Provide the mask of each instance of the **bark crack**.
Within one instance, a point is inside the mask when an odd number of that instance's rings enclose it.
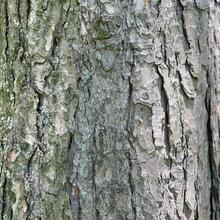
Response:
[[[131,141],[130,137],[133,137],[133,133],[130,127],[132,122],[131,120],[133,109],[132,110],[133,104],[132,100],[133,86],[131,82],[131,77],[130,75],[128,78],[129,89],[128,87],[128,118],[127,122],[126,129],[128,133],[128,141],[131,148],[129,149],[133,148],[132,139]],[[134,220],[138,219],[137,218],[137,213],[135,201],[134,197],[135,191],[135,186],[133,181],[132,172],[132,165],[131,156],[131,152],[128,150],[125,154],[127,158],[129,166],[128,181],[131,194],[131,204],[134,217]],[[132,62],[133,62],[131,66],[131,76],[132,74],[134,66],[134,49],[132,46]]]
[[[188,36],[185,22],[184,13],[184,7],[181,2],[180,0],[177,0],[177,9],[179,9],[179,11],[177,11],[178,18],[179,16],[181,20],[181,26],[183,35],[183,39],[185,39],[185,41],[186,45],[185,45],[187,50],[189,50],[191,46],[190,47],[190,42]]]
[[[42,10],[43,13],[47,11],[49,6],[50,0],[47,0],[46,5]]]
[[[1,218],[2,220],[5,219],[4,216],[6,212],[7,204],[7,178],[5,177],[2,189],[3,193],[2,198],[2,203]]]
[[[180,73],[177,69],[176,71],[179,81],[179,85],[183,95],[184,95],[186,99],[191,99],[191,98],[187,93],[184,87],[182,82],[182,78]]]
[[[21,0],[16,0],[17,9],[15,10],[17,10],[17,14],[19,26],[18,25],[19,41],[19,47],[17,51],[16,50],[14,56],[18,53],[20,48],[22,49],[22,53],[21,54],[20,59],[22,62],[25,57],[25,41],[26,43],[25,38],[24,29],[22,24],[21,11],[20,12],[21,8],[20,10],[21,4]]]
[[[194,181],[194,186],[196,194],[195,196],[196,202],[196,210],[194,212],[195,220],[198,220],[199,218],[198,203],[198,196],[199,194],[198,185],[197,181],[198,180],[198,176],[197,174],[197,180],[195,182]]]
[[[210,169],[211,186],[210,191],[210,204],[211,214],[210,218],[211,220],[213,219],[217,220],[219,215],[220,210],[219,193],[219,180],[217,175],[217,169],[214,157],[213,140],[212,120],[212,108],[211,95],[211,91],[210,84],[211,86],[210,77],[208,71],[206,76],[207,78],[208,88],[206,94],[205,100],[205,104],[208,118],[207,121],[207,126],[208,146],[208,157]]]
[[[27,163],[27,176],[28,180],[29,180],[31,173],[31,164],[35,154],[37,150],[37,147],[36,147],[30,157]]]
[[[5,3],[5,9],[4,7],[5,15],[5,26],[6,24],[5,28],[6,26],[5,31],[5,38],[6,44],[4,53],[6,58],[6,62],[8,62],[9,54],[9,40],[8,42],[9,38],[8,40],[9,34],[9,21],[8,6],[8,0],[6,0]]]
[[[27,167],[26,178],[28,182],[28,185],[31,181],[31,165],[34,157],[37,151],[38,147],[36,147],[30,157],[27,163]],[[33,207],[30,202],[31,199],[29,194],[26,198],[27,210],[26,212],[27,214],[26,220],[28,220],[30,217],[30,215],[33,209]]]
[[[131,204],[134,217],[134,220],[138,219],[137,218],[137,212],[135,203],[134,198],[135,187],[133,182],[132,171],[132,163],[131,158],[129,150],[128,152],[125,153],[127,154],[125,154],[127,158],[129,166],[128,181],[131,194]]]
[[[26,21],[27,19],[27,29],[28,27],[28,23],[31,11],[31,0],[26,0],[27,10]]]
[[[66,28],[66,24],[67,24],[70,13],[70,10],[72,5],[71,4],[71,0],[69,1],[69,5],[66,11],[66,13],[64,21],[62,26],[65,31]]]
[[[36,126],[37,130],[37,139],[38,143],[37,144],[39,149],[43,154],[44,150],[42,144],[43,140],[42,137],[43,139],[42,124],[42,116],[43,104],[44,98],[43,94],[42,94],[38,92],[37,93],[38,101],[37,106],[37,110],[36,108],[37,114]]]
[[[95,125],[94,131],[92,137],[93,135],[93,145],[92,160],[92,187],[94,194],[94,201],[95,199],[94,206],[95,210],[96,220],[100,220],[100,213],[97,206],[98,200],[97,192],[97,188],[95,179],[96,175],[95,160],[95,156],[96,142],[96,138],[95,134],[96,130],[96,126]]]
[[[69,195],[69,199],[71,208],[72,216],[77,220],[81,220],[81,210],[80,193],[80,189],[78,185],[78,167],[74,167],[74,161],[76,154],[76,149],[74,141],[74,135],[70,133],[70,137],[68,149],[69,149],[69,154],[68,152],[69,157],[68,162],[68,171],[69,175],[67,177],[66,186],[67,194]]]
[[[132,97],[133,91],[133,86],[131,81],[132,73],[133,75],[134,63],[134,49],[133,45],[127,43],[127,35],[126,37],[122,44],[125,55],[124,65],[125,67],[126,63],[126,61],[130,68],[130,74],[127,78],[128,86],[127,109],[127,119],[126,128],[125,128],[127,132],[127,138],[130,148],[128,149],[124,149],[124,152],[128,162],[129,167],[128,176],[128,182],[131,195],[131,206],[133,214],[134,220],[138,219],[137,218],[137,213],[134,195],[135,195],[135,185],[133,181],[132,172],[132,167],[131,152],[131,148],[135,149],[134,148],[133,143],[134,139],[132,129],[131,127],[133,122],[132,123],[133,105]],[[130,52],[131,60],[126,60],[126,54],[128,46],[129,46]],[[125,78],[122,73],[122,77],[125,81]]]
[[[167,152],[167,154],[169,158],[169,166],[171,170],[172,164],[172,159],[170,155],[171,150],[170,139],[169,137],[170,133],[169,122],[170,124],[169,113],[169,100],[165,87],[165,83],[163,75],[160,73],[159,66],[155,64],[154,66],[157,74],[160,80],[161,84],[160,92],[161,92],[162,105],[164,109],[165,118],[164,123],[164,134],[165,144]]]

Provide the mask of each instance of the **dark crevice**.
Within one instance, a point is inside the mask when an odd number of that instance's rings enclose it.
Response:
[[[13,209],[11,207],[10,214],[10,220],[13,220]]]
[[[202,51],[200,44],[199,38],[198,37],[197,42],[198,50],[201,55]]]
[[[69,194],[69,199],[70,203],[71,211],[73,218],[77,220],[81,220],[81,212],[80,193],[80,189],[78,185],[78,168],[76,167],[74,167],[74,160],[76,156],[76,145],[74,142],[74,136],[71,132],[70,135],[68,150],[69,148],[68,155],[68,169],[67,174],[68,172],[66,183],[66,189],[68,196]]]
[[[38,149],[44,154],[46,149],[43,149],[43,134],[44,136],[43,129],[43,125],[42,121],[43,115],[43,105],[45,97],[45,94],[38,90],[38,89],[34,83],[33,79],[32,78],[31,71],[32,73],[32,68],[30,64],[29,63],[29,68],[30,68],[27,75],[26,76],[27,81],[30,86],[33,90],[36,95],[38,100],[36,108],[36,114],[37,112],[36,118],[36,122],[37,136],[36,134],[37,142],[38,142],[37,145]],[[45,88],[45,85],[44,86]]]
[[[186,185],[188,180],[187,179],[187,166],[188,150],[188,140],[189,136],[184,132],[185,140],[185,145],[183,147],[184,154],[183,163],[184,180],[185,187],[184,188],[184,213],[187,219],[190,219],[190,217],[192,213],[192,211],[190,207],[186,201]]]
[[[177,68],[179,65],[178,60],[179,56],[179,52],[175,51],[175,58]]]
[[[69,5],[66,11],[66,13],[64,21],[62,25],[63,30],[65,31],[67,22],[68,22],[68,19],[70,14],[71,4],[71,0],[69,1]]]
[[[47,0],[46,5],[42,10],[43,13],[47,11],[49,7],[50,0]]]
[[[131,128],[130,130],[131,123],[131,119],[132,103],[132,98],[133,88],[130,77],[128,77],[128,82],[129,86],[128,91],[128,96],[127,100],[128,104],[128,114],[127,129],[128,133],[131,133]]]
[[[31,174],[31,168],[33,159],[36,153],[38,148],[36,147],[30,157],[27,163],[27,170],[26,175],[25,179],[26,178],[28,182],[30,182]],[[30,200],[30,195],[26,197],[27,211],[27,215],[26,220],[29,220],[31,212],[32,212],[32,207],[29,200]]]
[[[198,203],[198,198],[199,194],[198,183],[197,184],[198,179],[198,175],[197,174],[197,179],[194,183],[194,187],[196,194],[195,192],[196,206],[196,210],[194,212],[195,220],[198,220],[199,218]]]
[[[176,72],[179,79],[179,82],[180,88],[184,97],[184,98],[188,100],[188,99],[192,99],[191,98],[187,93],[184,87],[182,82],[182,78],[180,72],[177,70]]]
[[[27,202],[27,209],[26,214],[27,212],[26,216],[26,220],[30,220],[30,218],[33,207],[28,200],[29,200],[31,199],[27,199],[26,204]]]
[[[74,185],[73,187],[73,184],[69,181],[67,181],[67,192],[69,196],[70,202],[70,204],[72,215],[76,220],[81,220],[81,210],[80,195],[80,191],[79,187]],[[76,173],[76,177],[77,177],[76,181],[78,181],[78,173]]]
[[[4,218],[6,212],[7,206],[7,179],[5,176],[4,182],[2,188],[2,203],[1,218],[2,220],[6,218]]]
[[[169,136],[170,135],[169,120],[169,101],[167,93],[165,87],[164,83],[165,85],[164,79],[161,73],[160,72],[158,65],[155,65],[155,69],[159,78],[161,82],[161,89],[160,87],[161,93],[162,104],[163,106],[165,115],[164,130],[164,135],[166,147],[168,156],[169,156],[170,162],[170,169],[172,165],[172,159],[171,161],[170,154],[171,148]]]
[[[184,12],[184,7],[181,2],[180,0],[177,0],[177,16],[180,17],[181,21],[181,24],[183,35],[184,40],[185,38],[186,48],[188,51],[190,48],[190,42],[188,38],[187,30],[186,29],[185,20],[183,12]]]
[[[97,208],[96,213],[96,220],[101,220],[101,218],[99,210]]]
[[[51,50],[51,56],[49,61],[51,66],[52,70],[44,79],[44,86],[45,88],[48,84],[49,79],[53,72],[57,71],[59,67],[60,63],[59,51],[60,47],[61,37],[59,35],[60,31],[63,32],[61,31],[63,30],[59,30],[59,25],[56,25],[55,32],[54,30],[52,43]]]
[[[0,179],[2,179],[3,170],[3,166],[4,164],[2,160],[1,164],[0,173]]]
[[[77,113],[80,107],[79,100],[78,100],[75,111],[73,117],[75,122],[77,119]]]
[[[1,152],[2,151],[3,151],[5,147],[4,148],[3,136],[0,141]]]
[[[38,147],[42,153],[43,151],[44,153],[43,145],[42,141],[43,141],[42,120],[42,113],[43,107],[44,95],[39,93],[40,92],[37,92],[38,100],[37,107],[36,112],[37,110],[37,118],[36,122],[37,134]]]
[[[51,62],[51,64],[53,71],[56,71],[59,65],[59,62],[57,58],[59,58],[58,55],[58,51],[61,38],[55,35],[53,38],[52,44],[51,57],[52,58],[50,62]],[[54,34],[56,34],[55,32],[57,31],[55,30]]]
[[[186,69],[190,74],[190,76],[193,77],[191,78],[196,80],[197,78],[197,76],[193,75],[192,67],[188,60],[189,59],[186,59],[185,64]]]
[[[17,51],[15,49],[14,56],[16,56],[20,48],[21,50],[22,48],[22,52],[20,57],[20,61],[22,62],[25,56],[25,37],[24,28],[22,24],[21,10],[21,0],[16,0],[17,10],[17,15],[19,24],[18,28],[19,38],[19,47]]]
[[[132,110],[133,105],[132,98],[133,88],[130,77],[129,75],[128,80],[129,87],[128,90],[128,117],[127,122],[126,129],[128,133],[128,139],[130,147],[134,147],[133,146],[131,138],[132,136],[133,138],[133,134],[131,126],[132,126]],[[125,152],[126,157],[128,161],[129,166],[128,181],[131,194],[131,204],[134,217],[134,220],[137,219],[137,212],[135,203],[134,198],[135,188],[132,176],[132,165],[130,153],[131,154],[127,149],[127,152]],[[133,71],[133,66],[132,64],[131,71],[131,75]],[[131,53],[134,54],[134,51]]]
[[[153,145],[155,148],[156,137],[155,139],[154,129],[150,129],[152,130],[151,134],[152,132],[152,139]]]
[[[137,218],[137,213],[136,206],[134,198],[135,190],[135,186],[132,175],[132,167],[131,154],[130,150],[135,147],[133,147],[133,141],[134,141],[132,129],[133,117],[133,103],[132,98],[133,90],[133,86],[131,82],[131,77],[133,73],[134,63],[134,49],[132,45],[130,45],[131,52],[132,56],[132,63],[128,63],[130,67],[130,76],[128,76],[128,94],[127,103],[128,106],[127,113],[128,111],[126,129],[127,133],[127,137],[130,147],[129,149],[124,149],[125,152],[124,152],[128,162],[129,167],[128,176],[128,182],[130,190],[131,196],[131,203],[134,220],[138,219]],[[125,46],[124,49],[126,48]]]
[[[31,174],[31,164],[33,160],[35,154],[37,150],[37,148],[35,148],[29,159],[27,163],[27,176],[28,180]]]
[[[160,30],[160,32],[162,36],[163,44],[162,43],[163,47],[162,45],[163,48],[162,48],[164,60],[165,65],[166,64],[168,59],[167,57],[167,53],[166,48],[167,48],[166,39],[166,35],[164,31]]]
[[[133,90],[133,86],[131,81],[131,77],[134,70],[133,71],[134,65],[134,48],[130,44],[132,57],[132,62],[129,62],[130,70],[130,76],[128,76],[128,88],[127,107],[127,113],[128,113],[127,117],[127,121],[126,128],[128,140],[130,144],[131,147],[133,147],[133,144],[132,144],[135,138],[134,137],[132,130],[133,125],[133,121],[134,107],[132,99]]]
[[[27,9],[27,13],[26,17],[27,21],[27,29],[28,27],[28,22],[30,17],[31,9],[31,0],[26,0]]]
[[[184,142],[185,138],[184,140],[185,136],[184,131],[184,127],[183,118],[182,111],[180,108],[180,118],[181,132],[181,146],[184,151],[184,144],[185,144]],[[180,104],[179,106],[181,106]]]
[[[157,18],[159,18],[160,12],[161,12],[160,7],[162,0],[157,0],[156,5],[155,3],[155,7],[157,11]]]
[[[162,39],[162,43],[161,48],[164,60],[164,63],[166,66],[167,67],[169,76],[170,76],[170,71],[171,73],[170,67],[171,65],[170,64],[169,57],[167,55],[167,44],[166,35],[163,29],[162,31],[160,28],[160,32],[159,32]]]
[[[212,136],[210,125],[211,121],[210,123],[210,118],[209,114],[211,113],[210,110],[210,103],[208,96],[208,91],[207,91],[205,99],[206,104],[207,116],[208,114],[207,127],[208,143],[208,157],[210,169],[211,181],[210,199],[210,220],[213,220],[213,213],[214,209],[213,204],[213,165],[212,167],[213,158],[211,154],[212,154],[211,144],[208,142],[212,140]]]
[[[94,207],[96,214],[96,220],[100,220],[100,213],[97,206],[98,202],[97,188],[95,180],[96,175],[95,158],[96,142],[96,138],[95,134],[96,130],[96,126],[94,129],[93,136],[92,134],[93,138],[93,144],[92,161],[92,187],[94,195]]]
[[[130,198],[133,215],[133,219],[136,220],[137,216],[137,213],[136,206],[134,198],[135,190],[135,185],[133,181],[132,172],[133,166],[132,168],[131,153],[131,149],[135,150],[133,143],[135,138],[134,137],[132,129],[133,125],[133,117],[134,112],[133,107],[134,107],[132,98],[133,94],[133,86],[131,80],[134,70],[135,55],[134,46],[131,44],[129,42],[128,32],[125,32],[121,44],[122,44],[123,56],[123,69],[121,73],[121,76],[123,80],[127,80],[128,87],[127,106],[126,113],[127,111],[127,119],[125,129],[127,133],[126,138],[129,144],[129,148],[123,148],[125,156],[126,156],[128,163],[129,167],[128,174],[128,183],[131,195]],[[125,15],[123,24],[126,31],[128,27],[126,16],[128,15]]]
[[[138,219],[137,218],[137,212],[135,203],[134,199],[134,195],[135,189],[134,183],[132,175],[132,163],[131,158],[129,150],[127,153],[126,151],[126,155],[128,162],[129,166],[128,181],[131,194],[131,204],[134,217],[134,220]]]
[[[53,197],[56,198],[59,196],[55,194],[48,191],[43,191],[45,194]]]
[[[6,26],[5,33],[5,38],[6,44],[4,53],[6,58],[6,62],[8,62],[9,54],[9,38],[8,40],[9,36],[9,21],[8,6],[8,0],[6,0],[5,3],[5,9],[4,7],[5,15],[5,28]]]
[[[13,95],[13,102],[12,100],[14,107],[16,103],[16,93],[14,89],[15,87],[15,82],[16,78],[15,77],[15,73],[13,69],[12,68],[11,72],[13,84],[12,97]]]
[[[211,94],[211,90],[210,86],[211,84],[210,77],[208,71],[207,72],[207,78],[208,88],[206,93],[205,102],[206,109],[208,118],[207,121],[207,127],[208,147],[208,157],[210,169],[211,186],[210,193],[210,210],[211,208],[210,220],[218,220],[218,219],[220,212],[219,193],[219,181],[216,163],[215,162],[214,155],[215,153],[213,147],[213,138],[212,121],[211,116],[212,118],[212,111]]]
[[[58,70],[60,63],[60,59],[59,54],[61,38],[59,34],[61,32],[62,34],[62,30],[60,30],[59,25],[59,21],[55,28],[55,31],[53,33],[53,37],[51,49],[51,55],[49,61],[50,65],[52,70],[49,73],[49,74],[44,77],[44,88],[48,86],[49,84],[49,80],[52,74]],[[47,62],[47,60],[44,61]]]
[[[157,1],[156,5],[159,6],[161,5],[162,0],[157,0]]]

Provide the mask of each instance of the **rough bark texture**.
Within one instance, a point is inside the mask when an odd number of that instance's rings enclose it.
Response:
[[[220,164],[219,139],[220,96],[220,0],[50,0],[0,0],[0,6],[0,144],[0,219],[29,220],[41,219],[46,220],[157,220],[177,220],[181,219],[200,220],[220,220],[219,183]]]

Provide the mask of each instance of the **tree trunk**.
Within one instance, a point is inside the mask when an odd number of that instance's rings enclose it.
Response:
[[[0,219],[27,220],[142,220],[197,220],[220,220],[219,188],[220,158],[219,136],[220,94],[219,64],[220,60],[220,0],[214,0],[33,0],[0,0],[0,83],[1,87],[0,100],[0,148]]]

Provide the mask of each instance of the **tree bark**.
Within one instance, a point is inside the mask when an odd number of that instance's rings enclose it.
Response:
[[[220,0],[46,0],[0,0],[0,83],[1,87],[0,100],[0,215],[0,219],[29,220],[91,220],[177,220],[181,219],[198,220],[220,220],[219,185],[220,164],[219,137],[220,98]]]

